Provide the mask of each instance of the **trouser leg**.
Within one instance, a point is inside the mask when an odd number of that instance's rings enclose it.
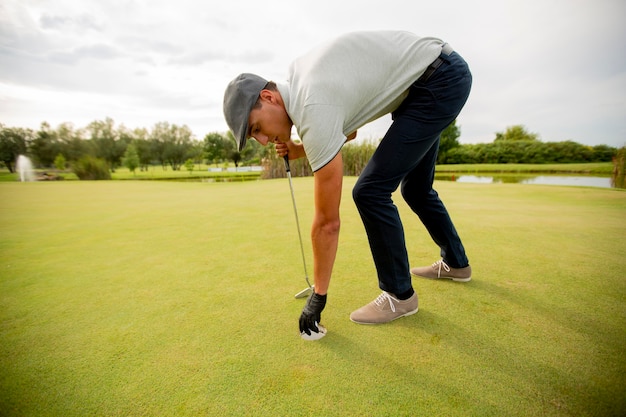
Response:
[[[391,293],[402,293],[411,288],[411,281],[403,227],[397,209],[390,197],[402,182],[403,197],[424,223],[434,240],[441,248],[444,259],[453,267],[462,267],[467,265],[463,247],[445,208],[432,188],[433,179],[440,134],[456,117],[467,99],[471,83],[471,75],[465,62],[454,52],[426,83],[416,82],[411,88],[408,96],[393,114],[394,121],[357,182],[353,191],[353,196],[366,230],[373,257],[377,270],[380,288]]]
[[[402,139],[405,125],[401,122],[394,122],[359,178],[353,190],[353,197],[364,224],[378,276],[380,289],[396,294],[403,293],[411,288],[411,280],[403,226],[397,209],[390,196],[397,188],[411,166],[413,161],[422,159],[429,150],[438,146],[438,136],[430,137],[414,142]]]
[[[462,242],[447,210],[437,193],[432,187],[435,171],[435,166],[437,155],[436,149],[433,148],[424,158],[419,165],[410,172],[402,181],[401,190],[403,198],[420,219],[429,233],[434,242],[439,246],[441,256],[448,265],[454,268],[462,268],[469,265]]]

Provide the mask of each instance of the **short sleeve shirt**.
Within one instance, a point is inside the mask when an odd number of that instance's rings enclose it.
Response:
[[[307,54],[296,59],[290,66],[287,84],[277,84],[287,111],[303,143],[308,160],[313,170],[317,171],[331,161],[341,149],[346,140],[346,136],[368,123],[396,109],[407,95],[408,89],[441,53],[443,41],[433,37],[420,37],[408,32],[390,31],[349,33],[322,45]]]

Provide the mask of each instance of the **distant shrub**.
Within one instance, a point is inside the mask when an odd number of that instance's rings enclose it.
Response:
[[[613,160],[613,167],[614,165],[612,180],[614,187],[619,188],[626,188],[626,146],[619,149],[616,154]]]
[[[357,143],[353,142],[344,146],[342,150],[342,156],[344,167],[343,167],[345,175],[358,176],[364,169],[376,150],[379,142],[369,141]]]
[[[262,161],[263,171],[260,177],[264,179],[278,178],[282,178],[286,177],[286,173],[284,159],[278,156],[276,152],[272,149]],[[313,173],[306,158],[302,158],[291,160],[289,164],[292,177],[302,177],[311,176]]]
[[[80,180],[110,180],[111,176],[108,164],[104,160],[89,156],[85,156],[76,162],[73,167],[73,171]]]
[[[65,170],[66,166],[66,161],[65,157],[62,154],[58,154],[55,159],[54,162],[54,164],[57,170],[61,171]]]
[[[444,163],[449,164],[511,163],[525,163],[530,164],[553,163],[609,162],[616,155],[617,149],[606,145],[600,145],[593,147],[580,144],[572,141],[552,142],[545,142],[524,140],[510,141],[502,140],[491,143],[465,144],[448,150]]]

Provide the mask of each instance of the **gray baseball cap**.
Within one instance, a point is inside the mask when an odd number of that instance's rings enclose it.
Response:
[[[250,112],[257,101],[261,91],[267,86],[268,81],[254,74],[248,73],[242,73],[229,83],[226,89],[224,96],[223,110],[225,118],[236,139],[239,152],[243,149],[247,140],[248,121]]]

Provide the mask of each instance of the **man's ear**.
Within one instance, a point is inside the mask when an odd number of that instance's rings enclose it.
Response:
[[[274,95],[272,91],[265,89],[263,91],[262,89],[259,95],[262,100],[270,102],[274,102],[276,101]]]

